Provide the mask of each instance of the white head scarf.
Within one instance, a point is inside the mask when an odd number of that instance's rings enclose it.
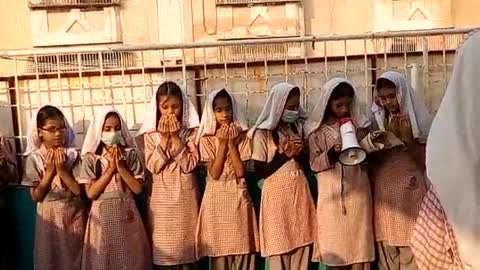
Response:
[[[480,269],[480,128],[479,122],[480,110],[480,31],[467,39],[457,52],[453,70],[446,92],[433,123],[427,144],[426,158],[427,174],[432,183],[456,235],[461,257],[475,269]]]
[[[427,109],[422,99],[416,94],[403,74],[393,71],[387,71],[381,75],[381,78],[387,79],[395,84],[397,91],[397,97],[400,107],[401,113],[408,114],[411,125],[414,138],[424,142],[427,138],[432,120],[432,116]],[[377,99],[378,94],[376,89],[374,92],[374,101],[371,107],[371,111],[373,114],[380,130],[385,130],[385,110],[381,101]]]
[[[283,83],[279,83],[272,87],[268,96],[266,103],[255,124],[247,133],[248,138],[252,138],[255,132],[255,130],[260,129],[272,130],[277,127],[282,115],[288,96],[293,89],[298,87],[294,85],[285,82]],[[303,109],[299,106],[299,117],[304,117],[305,113]]]
[[[232,102],[233,122],[244,131],[248,129],[248,125],[235,100],[234,96],[224,89],[219,89],[209,93],[205,104],[200,125],[199,130],[197,134],[196,143],[198,143],[201,137],[208,135],[214,135],[216,130],[217,123],[214,112],[213,105],[215,97],[222,91],[224,91],[229,95]]]
[[[342,83],[347,83],[355,90],[351,82],[346,79],[342,78],[334,78],[326,82],[320,95],[320,100],[309,115],[307,120],[304,126],[305,133],[305,137],[308,138],[308,136],[319,128],[323,120],[328,104],[331,95],[336,87]],[[350,108],[350,116],[354,124],[358,127],[365,128],[369,126],[370,122],[362,113],[361,115],[360,109],[357,103],[357,97],[355,93]]]
[[[183,112],[182,115],[182,128],[188,130],[199,126],[199,117],[195,107],[189,98],[185,94],[182,89]],[[158,107],[156,98],[158,90],[154,93],[148,106],[146,115],[143,123],[136,135],[137,136],[150,132],[157,130],[157,113]]]
[[[38,135],[37,119],[38,113],[41,109],[47,106],[55,107],[51,105],[46,105],[33,112],[32,118],[31,118],[28,126],[27,135],[27,144],[25,152],[22,154],[26,156],[39,149],[41,145],[40,139]],[[75,137],[75,133],[68,122],[68,120],[64,117],[63,117],[65,124],[66,131],[65,132],[65,138],[63,148],[69,148],[74,147]]]
[[[96,153],[97,149],[100,144],[104,125],[106,117],[109,113],[115,113],[120,120],[121,128],[121,132],[124,146],[128,148],[134,148],[135,146],[133,138],[131,135],[127,125],[120,113],[112,106],[108,106],[103,108],[99,112],[95,114],[90,124],[84,140],[84,143],[81,152],[82,156],[89,153]]]

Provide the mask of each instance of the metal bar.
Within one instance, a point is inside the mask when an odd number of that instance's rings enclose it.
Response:
[[[161,59],[163,75],[163,80],[167,80],[166,64],[165,55],[165,50],[162,49],[161,52]]]
[[[328,81],[328,57],[327,42],[325,41],[323,42],[324,46],[324,71],[325,81]]]
[[[144,57],[144,53],[142,50],[141,54],[142,76],[142,84],[143,86],[145,99],[144,100],[144,108],[148,109],[147,108],[147,92],[146,88],[145,73]]]
[[[428,51],[429,43],[427,38],[425,37],[423,38],[422,38],[423,58],[423,89],[429,89],[429,65],[428,60],[429,62]],[[431,108],[431,99],[426,96],[426,93],[429,91],[425,91],[424,90],[423,97],[426,101],[428,108]]]
[[[117,44],[92,47],[87,47],[83,46],[79,47],[42,48],[11,50],[0,50],[0,57],[27,56],[34,54],[48,55],[75,53],[94,53],[110,51],[130,51],[153,50],[179,49],[202,48],[225,46],[246,45],[274,44],[281,43],[289,43],[334,41],[372,39],[377,39],[393,37],[405,37],[428,36],[455,34],[464,34],[480,29],[478,28],[465,28],[461,29],[445,29],[423,30],[377,33],[342,35],[315,35],[299,37],[266,38],[258,39],[244,39],[223,41],[182,43],[162,44],[128,45]]]
[[[344,74],[346,75],[344,75],[347,80],[348,78],[348,61],[347,44],[347,40],[344,40],[343,45],[344,43]]]
[[[228,86],[228,72],[227,61],[225,61],[224,64],[224,74],[225,84],[225,88],[229,87]]]
[[[182,54],[182,73],[183,85],[183,89],[188,92],[187,87],[187,81],[186,66],[186,62],[185,49],[183,49],[181,50]]]
[[[285,81],[288,81],[289,77],[288,64],[288,44],[286,43],[282,45],[286,48],[284,48],[283,57],[284,55],[284,69],[285,77]]]
[[[100,75],[100,79],[101,87],[103,98],[103,106],[107,105],[106,104],[106,96],[104,84],[103,64],[103,62],[102,51],[98,53],[99,57]]]
[[[42,105],[41,100],[40,85],[39,72],[38,68],[39,68],[37,55],[34,55],[35,69],[35,73],[37,89],[37,93],[38,103],[40,107]]]
[[[124,112],[123,117],[125,117],[125,119],[128,119],[127,114],[126,95],[125,80],[125,76],[123,58],[123,53],[120,53],[121,74],[121,80],[122,84],[121,84],[123,92],[123,100]],[[111,88],[112,90],[113,92],[113,88]],[[113,104],[113,99],[112,102]]]
[[[307,111],[309,110],[308,102],[309,98],[310,87],[308,77],[310,72],[309,71],[308,58],[305,52],[304,55],[304,79],[304,97],[303,104]],[[303,44],[304,52],[306,51],[306,44]]]
[[[205,82],[204,87],[205,94],[208,90],[208,87],[207,66],[206,48],[203,48],[203,65],[204,77],[202,81],[204,81]]]
[[[370,80],[368,79],[369,75],[368,56],[367,40],[364,40],[364,45],[363,43],[364,51],[364,74],[365,92],[364,96],[365,100],[364,100],[367,104],[370,102],[372,102],[372,97],[371,99],[372,94],[370,90]]]
[[[84,133],[86,132],[85,113],[85,98],[83,89],[83,85],[82,66],[82,60],[81,55],[79,52],[77,55],[78,70],[79,82],[79,88],[81,95],[81,99],[82,119],[82,133]]]
[[[216,5],[219,6],[223,6],[242,5],[249,5],[257,3],[258,4],[272,4],[291,3],[298,3],[302,1],[303,0],[216,0]]]
[[[405,47],[403,55],[403,68],[405,73],[403,74],[407,74],[408,65],[407,56],[407,51]],[[406,38],[403,38],[403,44],[406,44]]]
[[[443,81],[442,79],[443,85],[443,89],[447,90],[446,89],[448,85],[447,80],[448,69],[447,68],[446,51],[446,39],[445,35],[442,35],[443,43],[442,54],[442,58],[443,76]]]
[[[244,60],[244,70],[245,74],[244,78],[245,84],[244,90],[246,94],[245,93],[246,99],[246,109],[247,115],[246,113],[247,123],[249,120],[248,116],[249,100],[249,94],[250,92],[248,90],[248,63],[247,59],[245,46],[242,46],[241,48]]]
[[[60,60],[60,59],[59,55],[56,55],[57,69],[57,80],[59,85],[60,97],[61,102],[60,107],[63,111],[63,103],[64,105],[63,96],[62,86],[61,77]]]
[[[19,130],[18,135],[20,139],[20,147],[22,152],[24,148],[23,143],[24,140],[21,139],[23,139],[22,124],[22,117],[20,103],[20,93],[18,75],[17,77],[18,73],[17,59],[15,57],[13,60],[14,73],[15,83],[16,107],[17,109],[17,118]]]

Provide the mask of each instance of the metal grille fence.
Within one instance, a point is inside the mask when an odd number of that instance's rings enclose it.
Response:
[[[423,31],[340,36],[317,36],[227,41],[204,43],[161,45],[153,44],[138,46],[108,46],[101,48],[81,47],[50,48],[10,51],[0,51],[0,102],[1,132],[16,140],[17,152],[23,150],[27,126],[33,111],[46,104],[52,104],[61,108],[74,127],[78,135],[77,146],[81,146],[89,121],[97,108],[110,104],[115,105],[127,120],[131,130],[136,131],[143,120],[146,107],[155,89],[163,80],[173,80],[185,88],[200,112],[205,94],[214,89],[225,88],[233,92],[247,115],[250,123],[254,122],[262,107],[269,89],[279,81],[288,81],[303,88],[302,102],[308,112],[315,103],[323,85],[330,77],[341,76],[350,79],[355,85],[364,111],[370,102],[375,80],[383,71],[390,69],[399,70],[408,76],[416,90],[424,97],[430,109],[436,111],[447,85],[456,49],[472,29],[451,29]]]
[[[78,8],[87,7],[101,7],[105,6],[118,5],[120,4],[120,0],[27,0],[29,8],[41,8],[64,7],[80,7]]]

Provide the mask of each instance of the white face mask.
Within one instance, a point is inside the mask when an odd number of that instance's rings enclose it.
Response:
[[[102,135],[101,140],[105,145],[110,146],[117,145],[121,143],[122,142],[122,138],[121,131],[116,131],[114,132],[102,132]]]
[[[299,112],[297,111],[288,110],[284,110],[283,114],[282,115],[282,121],[286,123],[293,123],[298,120],[299,116]]]

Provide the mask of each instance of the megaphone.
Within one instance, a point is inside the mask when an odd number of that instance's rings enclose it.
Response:
[[[357,165],[361,163],[365,160],[367,155],[365,150],[359,145],[356,135],[355,128],[350,118],[342,118],[340,121],[340,131],[342,142],[342,148],[341,152],[339,156],[339,160],[343,165],[352,166]]]

